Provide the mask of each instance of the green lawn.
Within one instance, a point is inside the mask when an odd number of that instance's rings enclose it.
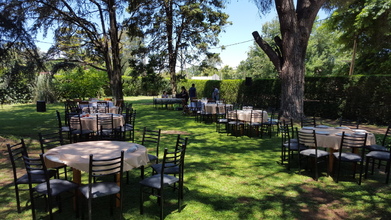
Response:
[[[161,149],[174,147],[177,133],[183,133],[189,140],[185,163],[185,192],[182,212],[177,211],[175,192],[168,189],[165,206],[165,219],[331,219],[389,219],[391,215],[391,202],[390,185],[384,185],[385,174],[377,172],[359,186],[352,180],[348,179],[335,183],[332,178],[324,175],[314,182],[311,172],[299,174],[295,165],[290,171],[280,164],[280,137],[259,139],[229,136],[215,132],[215,125],[195,122],[193,117],[182,115],[180,111],[153,108],[151,97],[128,97],[125,101],[130,102],[137,111],[136,128],[136,142],[140,143],[140,131],[145,126],[163,131]],[[12,175],[5,144],[23,138],[27,140],[31,152],[37,152],[37,132],[55,129],[57,125],[55,110],[63,112],[64,104],[47,104],[47,112],[36,112],[35,104],[22,105],[2,106],[0,117],[1,156],[0,173],[1,184],[0,213],[3,219],[31,219],[31,211],[24,206],[29,196],[27,192],[22,192],[22,201],[23,211],[20,215],[16,211],[15,194],[11,183]],[[139,189],[138,185],[140,170],[131,170],[131,183],[124,186],[125,194],[123,215],[125,219],[158,219],[159,209],[153,196],[145,205],[144,215],[139,215]],[[93,219],[110,219],[107,197],[93,202]],[[74,213],[70,206],[72,201],[65,201],[63,213],[55,212],[55,219],[74,219]],[[37,215],[44,219],[48,216],[42,208]]]

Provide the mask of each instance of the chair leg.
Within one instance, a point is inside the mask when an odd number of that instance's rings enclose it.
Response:
[[[161,186],[161,188],[159,190],[159,197],[160,203],[159,201],[160,207],[160,219],[162,220],[164,219],[164,215],[163,210],[164,203],[163,200],[164,202],[163,195],[163,186]]]
[[[143,194],[143,188],[141,185],[140,190],[140,214],[142,215],[144,213],[143,206],[144,201]]]
[[[387,175],[386,180],[386,184],[388,184],[391,170],[390,169],[391,165],[390,161],[387,161],[386,167]]]
[[[16,197],[17,209],[18,213],[21,213],[20,201],[19,194],[19,189],[17,184],[15,183],[14,182],[15,186],[15,191]]]
[[[32,219],[34,220],[36,219],[35,210],[35,204],[33,195],[33,191],[30,187],[29,192],[30,190],[31,209],[32,211]]]

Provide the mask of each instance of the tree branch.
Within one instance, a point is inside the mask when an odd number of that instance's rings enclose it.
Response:
[[[254,31],[252,34],[256,42],[267,55],[271,61],[274,65],[278,72],[279,73],[281,72],[282,66],[282,61],[283,57],[282,56],[277,54],[269,44],[265,41],[264,41],[257,31]]]

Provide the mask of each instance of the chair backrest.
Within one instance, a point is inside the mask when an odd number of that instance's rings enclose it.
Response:
[[[159,153],[159,149],[161,133],[161,129],[157,130],[151,130],[144,127],[141,146],[142,145],[146,147],[146,148],[151,148],[153,147],[156,152],[156,157],[158,158]],[[150,149],[148,149],[149,152]]]
[[[317,154],[317,146],[316,135],[315,130],[300,130],[299,132],[297,127],[296,130],[296,131],[298,135],[298,142],[300,146],[308,146],[314,148],[315,148]]]
[[[105,136],[110,136],[110,137],[114,135],[114,123],[113,114],[104,115],[104,116],[97,114],[96,117],[96,122],[98,133],[98,135],[102,138]]]
[[[79,108],[76,101],[68,100],[65,103],[65,109],[66,111],[75,113],[79,111]]]
[[[350,134],[343,132],[342,131],[342,136],[339,148],[339,154],[341,157],[342,152],[350,152],[354,149],[359,149],[364,148],[367,138],[367,133],[366,133],[363,135],[358,135]],[[361,151],[363,157],[364,154],[364,150]]]
[[[26,155],[23,155],[23,158],[26,170],[28,175],[29,181],[30,183],[34,183],[31,180],[33,175],[34,175],[38,174],[36,173],[43,174],[46,180],[50,179],[49,178],[49,175],[47,175],[47,170],[44,162],[43,155],[44,154],[39,154],[39,157],[36,158],[32,158]]]
[[[56,110],[56,117],[58,122],[58,126],[60,130],[62,127],[62,123],[61,116],[58,110]]]
[[[131,108],[127,108],[129,107],[125,108],[125,116],[124,120],[125,118],[125,123],[127,124],[131,124],[132,120],[131,122],[131,118],[133,113],[133,109]]]
[[[136,110],[133,110],[130,118],[130,123],[134,128],[135,124],[136,117],[137,113]]]
[[[112,130],[114,129],[113,120],[113,114],[103,115],[105,116],[97,114],[96,117],[97,129],[100,130]]]
[[[180,133],[177,137],[177,139],[175,147],[175,151],[176,151],[180,148],[184,146],[187,146],[188,142],[188,138],[185,138],[181,137]]]
[[[167,148],[164,149],[164,154],[162,162],[162,169],[160,174],[161,176],[161,186],[163,186],[163,182],[165,173],[169,173],[170,172],[165,172],[165,170],[173,169],[175,170],[178,166],[179,168],[179,179],[183,179],[184,167],[184,161],[186,149],[187,145],[183,145],[183,146],[174,151],[170,152],[169,152]]]
[[[281,134],[282,145],[283,144],[288,144],[288,146],[290,145],[291,135],[292,135],[291,132],[289,124],[284,120],[279,124],[279,130]]]
[[[316,125],[316,121],[315,116],[311,117],[302,117],[301,120],[301,127],[316,127],[317,123]]]
[[[74,115],[70,117],[69,118],[69,123],[68,123],[70,127],[71,130],[78,130],[82,131],[83,129],[81,121],[81,117],[80,114],[76,114],[78,115]],[[76,125],[80,128],[78,129],[75,128]]]
[[[382,141],[381,143],[383,144],[381,145],[390,149],[391,147],[391,124],[389,125],[388,126]]]
[[[27,149],[25,143],[23,139],[21,139],[21,142],[11,145],[12,144],[7,144],[7,148],[10,160],[12,167],[14,179],[15,182],[17,180],[19,175],[18,176],[17,168],[21,166],[24,166],[23,159],[23,155],[27,155]]]
[[[262,112],[255,110],[251,110],[250,120],[250,124],[253,123],[262,123],[263,121],[263,112]]]
[[[64,144],[62,133],[63,132],[57,131],[59,132],[45,133],[46,134],[38,133],[38,134],[41,150],[41,151],[44,155],[46,149],[51,149],[59,146]]]
[[[113,182],[117,182],[116,179],[116,174],[121,174],[123,173],[123,169],[124,151],[121,151],[120,155],[117,157],[101,159],[100,158],[96,158],[91,154],[89,158],[89,174],[88,180],[89,184],[93,184],[95,182],[96,178],[107,176],[113,176]],[[89,198],[93,198],[91,188],[93,187],[89,187]],[[121,184],[122,183],[122,179],[120,176],[120,180],[119,183]]]

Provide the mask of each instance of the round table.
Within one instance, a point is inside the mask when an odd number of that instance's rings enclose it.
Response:
[[[83,130],[89,130],[96,131],[98,130],[97,125],[97,116],[98,114],[100,118],[103,117],[111,117],[112,114],[113,116],[113,127],[116,128],[124,125],[125,124],[125,120],[123,116],[124,115],[119,114],[105,113],[93,113],[95,114],[81,115],[80,117]],[[80,129],[80,127],[78,123],[73,123],[75,122],[71,120],[71,121],[70,125],[71,129]],[[75,117],[79,117],[77,116],[72,116]]]
[[[267,122],[268,120],[268,115],[267,111],[259,110],[236,110],[232,111],[229,111],[227,117],[232,120],[237,120],[245,122],[254,122]],[[251,114],[253,114],[253,119],[251,115]]]
[[[147,150],[144,146],[138,144],[120,141],[90,141],[86,142],[81,142],[59,146],[49,150],[44,155],[45,163],[48,168],[57,166],[61,163],[73,168],[73,181],[80,184],[81,182],[81,171],[89,172],[89,155],[93,154],[95,158],[103,159],[108,158],[119,157],[121,150],[125,151],[124,156],[124,165],[123,170],[126,171],[146,165],[149,161],[148,157]]]
[[[309,131],[315,130],[316,136],[317,146],[320,147],[328,148],[329,154],[330,152],[328,168],[329,173],[332,173],[333,169],[334,157],[331,155],[335,152],[339,150],[339,147],[341,143],[342,133],[343,132],[347,133],[348,134],[353,134],[357,130],[355,129],[351,129],[347,127],[332,127],[321,125],[320,125],[316,127],[304,127],[300,130],[303,131]],[[374,134],[372,133],[366,132],[368,133],[366,143],[366,145],[369,145],[376,144],[376,139]]]

